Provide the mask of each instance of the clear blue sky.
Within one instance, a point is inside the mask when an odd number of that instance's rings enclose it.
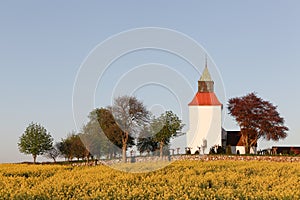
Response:
[[[0,162],[14,162],[31,160],[31,157],[20,154],[17,148],[18,139],[31,121],[38,122],[45,126],[57,141],[65,137],[67,133],[75,129],[72,111],[72,91],[77,72],[81,64],[91,50],[98,44],[110,36],[129,29],[150,26],[167,28],[179,31],[191,37],[204,47],[218,67],[223,80],[227,98],[239,96],[255,91],[262,97],[278,106],[280,113],[286,120],[286,124],[290,129],[288,137],[278,144],[285,145],[300,145],[299,102],[300,96],[298,87],[300,83],[300,1],[279,1],[274,0],[258,1],[117,1],[29,1],[0,1],[0,92],[1,96],[0,111]],[[234,127],[232,122],[225,122],[224,127],[230,129]],[[194,88],[197,89],[196,78]]]

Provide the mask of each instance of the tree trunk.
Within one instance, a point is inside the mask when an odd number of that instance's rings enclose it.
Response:
[[[248,145],[246,145],[245,149],[245,153],[248,154],[250,154],[250,146]]]
[[[33,155],[34,164],[36,164],[36,161],[37,155]]]
[[[250,154],[250,147],[248,139],[248,136],[245,136],[245,140],[244,138],[245,144],[245,154]]]
[[[122,140],[122,159],[123,163],[126,163],[127,161],[126,152],[127,148],[127,144],[129,133],[127,132],[125,132],[123,137]]]
[[[127,144],[125,143],[123,143],[122,150],[122,159],[123,163],[126,163],[127,161],[126,152],[127,148]]]
[[[160,158],[163,159],[163,150],[164,142],[161,141],[160,144]]]
[[[259,139],[255,138],[257,139],[253,139],[250,144],[250,148],[253,147],[255,147],[255,144],[257,144],[257,140]],[[249,148],[249,152],[250,154],[250,150]],[[252,152],[255,153],[255,152],[256,151]]]

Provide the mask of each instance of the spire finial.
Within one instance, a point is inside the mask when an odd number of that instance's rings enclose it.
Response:
[[[212,81],[208,68],[207,63],[207,54],[205,54],[205,67],[203,71],[199,81]]]

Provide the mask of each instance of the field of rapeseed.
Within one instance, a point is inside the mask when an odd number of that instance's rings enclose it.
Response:
[[[114,199],[300,199],[300,163],[252,161],[210,161],[206,162],[198,161],[177,161],[157,171],[146,173],[129,173],[118,171],[106,166],[80,167],[76,167],[64,165],[37,165],[15,164],[4,164],[0,165],[0,199]],[[138,163],[135,167],[139,167]]]

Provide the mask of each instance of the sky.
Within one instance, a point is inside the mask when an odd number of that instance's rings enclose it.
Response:
[[[0,163],[29,161],[31,157],[19,153],[17,145],[19,138],[30,122],[40,123],[49,131],[56,141],[59,141],[72,131],[80,128],[84,122],[77,122],[74,118],[74,101],[73,92],[82,68],[95,48],[108,39],[126,31],[146,27],[157,27],[183,34],[198,43],[204,50],[198,54],[204,65],[200,66],[198,71],[180,57],[168,52],[155,49],[143,49],[120,56],[89,90],[94,91],[94,107],[108,106],[110,95],[120,94],[134,82],[135,74],[156,78],[154,82],[168,80],[165,87],[159,84],[139,85],[130,92],[140,98],[154,113],[167,109],[173,109],[188,125],[187,99],[191,100],[197,89],[197,81],[204,66],[205,54],[208,54],[208,63],[215,81],[217,95],[225,106],[229,98],[242,96],[255,91],[259,96],[275,104],[289,129],[288,136],[284,141],[266,143],[262,142],[259,148],[275,145],[300,145],[300,125],[298,121],[300,95],[298,90],[300,69],[300,2],[295,0],[235,1],[123,1],[29,1],[0,1],[0,8],[0,134]],[[231,130],[238,128],[224,109],[224,127]],[[159,69],[161,73],[154,73],[155,69]],[[119,46],[125,45],[124,40]],[[172,43],[176,46],[176,39]],[[186,91],[182,95],[179,91]],[[87,84],[82,86],[88,88]]]

